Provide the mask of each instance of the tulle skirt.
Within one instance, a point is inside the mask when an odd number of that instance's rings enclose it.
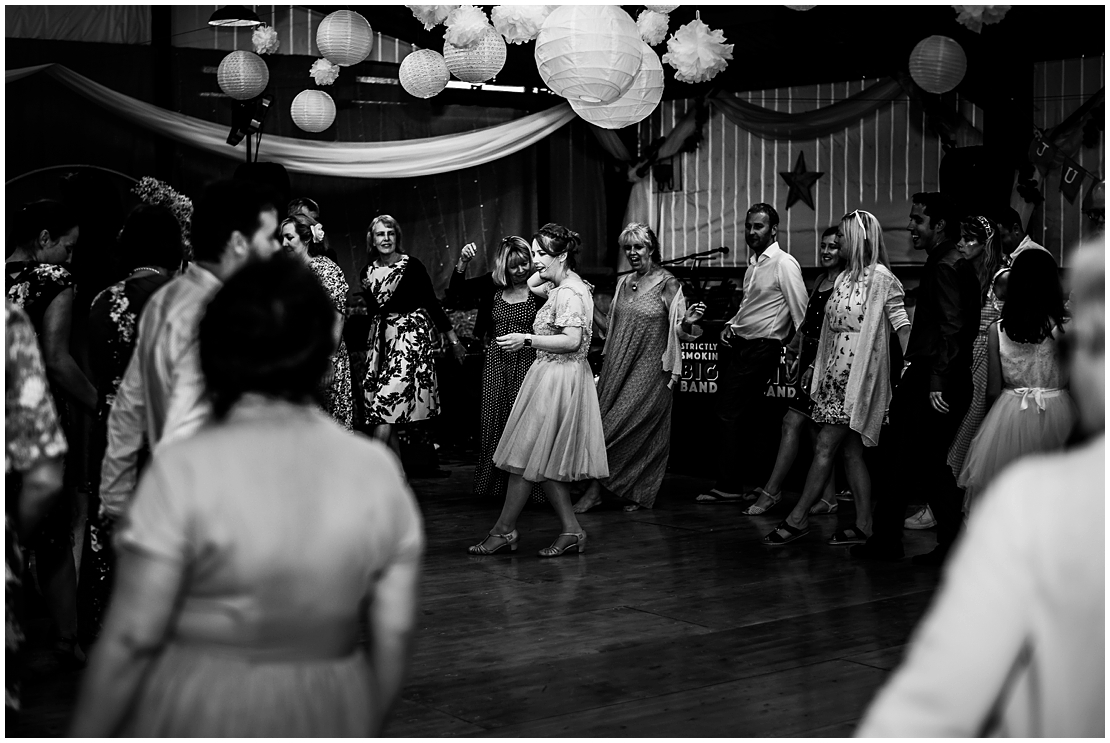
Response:
[[[552,480],[565,482],[603,478],[609,476],[604,435],[596,388],[590,368],[585,360],[540,358],[532,364],[523,381],[493,457],[494,466],[533,482]]]
[[[974,503],[1001,470],[1016,459],[1032,454],[1049,452],[1061,449],[1071,433],[1076,422],[1076,412],[1070,397],[1062,390],[1024,393],[1006,388],[988,412],[969,447],[958,482],[965,490],[964,510],[969,512]]]
[[[344,658],[305,661],[259,662],[243,656],[171,643],[154,662],[121,734],[127,737],[365,737],[371,734],[373,693],[368,662],[361,651]]]

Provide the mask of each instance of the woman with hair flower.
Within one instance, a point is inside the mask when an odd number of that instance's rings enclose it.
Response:
[[[341,268],[327,255],[330,251],[322,224],[317,219],[299,211],[283,220],[280,228],[284,249],[308,264],[327,291],[339,316],[337,320],[341,325],[346,306],[349,286]],[[342,338],[332,358],[332,364],[322,391],[326,411],[349,431],[353,429],[354,407],[350,358]]]

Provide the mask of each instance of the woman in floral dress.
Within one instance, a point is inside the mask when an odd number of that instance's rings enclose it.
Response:
[[[113,583],[115,559],[112,543],[113,521],[99,513],[99,465],[106,449],[108,415],[135,347],[139,318],[149,298],[172,278],[182,265],[183,245],[180,224],[170,209],[164,206],[143,204],[135,208],[128,217],[118,239],[121,261],[130,273],[126,278],[100,292],[92,302],[89,321],[89,362],[97,390],[97,411],[90,443],[91,478],[92,482],[78,589],[78,613],[80,634],[84,642],[95,639],[99,633]]]
[[[361,271],[360,282],[371,323],[363,388],[366,424],[373,427],[375,437],[387,443],[396,453],[401,453],[396,425],[433,418],[439,411],[439,392],[432,351],[436,341],[436,329],[448,336],[456,360],[462,364],[466,351],[435,295],[427,270],[419,260],[402,252],[402,232],[394,217],[379,214],[370,224],[366,237],[369,262]]]
[[[327,248],[326,237],[322,225],[311,216],[301,213],[285,218],[281,225],[282,240],[285,250],[308,263],[328,293],[341,319],[345,311],[349,286],[342,270],[333,260],[325,255]],[[353,429],[354,407],[351,379],[351,364],[345,343],[341,340],[332,360],[331,371],[323,392],[327,412],[349,431]]]
[[[876,446],[892,393],[889,368],[889,330],[895,330],[904,351],[909,340],[910,322],[904,308],[902,286],[890,270],[880,223],[871,213],[858,210],[843,217],[836,236],[847,265],[837,280],[833,293],[826,306],[815,363],[803,375],[803,384],[809,383],[813,407],[812,420],[822,425],[801,498],[786,519],[764,538],[765,545],[782,545],[808,534],[808,513],[823,491],[837,451],[843,443],[845,469],[856,504],[855,526],[836,532],[829,544],[842,545],[862,543],[871,533],[870,478],[862,456],[864,446]]]
[[[478,311],[474,332],[475,339],[481,341],[516,332],[528,332],[532,327],[537,311],[543,302],[528,286],[532,265],[529,243],[521,237],[509,236],[502,240],[494,259],[493,271],[471,279],[465,279],[467,266],[477,253],[477,246],[471,242],[462,249],[452,277],[447,296],[451,306],[458,308],[477,305]],[[493,466],[492,458],[525,375],[535,359],[535,351],[530,347],[514,353],[504,351],[495,342],[486,346],[481,399],[481,447],[474,474],[473,493],[478,496],[504,499],[509,474]],[[532,487],[532,501],[545,501],[540,485]]]
[[[93,414],[96,406],[96,390],[69,351],[75,281],[66,266],[80,235],[75,217],[58,201],[42,200],[24,206],[10,221],[16,246],[6,261],[6,291],[8,299],[27,314],[37,334],[57,414],[72,450],[76,448],[73,421],[68,413],[70,405],[78,405]],[[84,664],[84,654],[77,643],[76,572],[72,554],[71,516],[76,489],[83,481],[82,463],[73,459],[72,452],[66,463],[65,491],[45,517],[29,545],[35,552],[40,585],[58,636],[57,650],[69,663]]]

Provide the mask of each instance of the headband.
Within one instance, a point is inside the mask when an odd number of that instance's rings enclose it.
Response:
[[[975,219],[986,234],[988,240],[992,239],[994,235],[994,230],[993,226],[989,220],[982,216],[976,216]]]

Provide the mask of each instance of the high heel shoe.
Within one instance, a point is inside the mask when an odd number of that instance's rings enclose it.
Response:
[[[561,548],[556,547],[554,541],[552,545],[539,551],[538,556],[542,558],[549,558],[563,555],[571,548],[577,546],[577,552],[580,553],[584,552],[587,536],[584,531],[579,533],[563,533],[558,536],[571,536],[575,537],[576,541],[568,544]]]
[[[468,548],[468,553],[474,555],[491,555],[496,553],[508,545],[511,552],[517,551],[519,544],[519,536],[517,530],[515,529],[506,534],[495,534],[491,531],[481,542]],[[485,545],[486,540],[491,537],[499,538],[505,540],[502,544],[493,549],[489,549]]]

